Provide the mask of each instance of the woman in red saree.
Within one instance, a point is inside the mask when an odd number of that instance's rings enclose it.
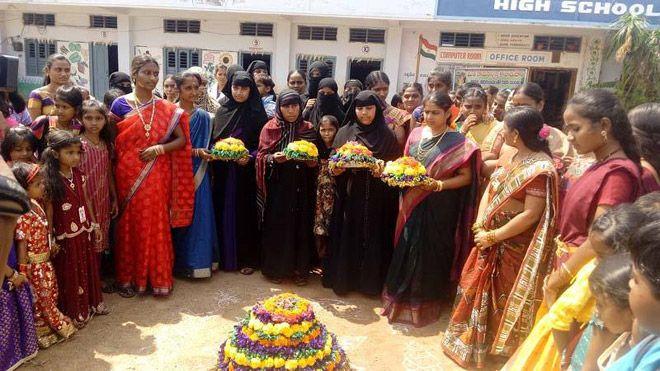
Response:
[[[168,295],[172,289],[173,250],[171,228],[188,226],[192,221],[194,198],[194,189],[188,116],[177,106],[164,100],[153,97],[152,92],[158,81],[159,65],[151,56],[140,55],[133,59],[131,68],[135,86],[135,92],[119,98],[111,106],[111,112],[117,122],[117,135],[115,143],[117,161],[115,171],[120,212],[116,230],[116,276],[121,296],[132,297],[136,291],[144,294],[149,286],[155,296]]]
[[[475,227],[475,246],[464,266],[453,311],[442,344],[443,351],[460,366],[482,368],[486,365],[488,355],[507,356],[513,353],[529,332],[533,324],[537,304],[542,294],[542,281],[550,266],[554,223],[557,210],[557,177],[546,138],[541,133],[543,118],[539,112],[530,108],[513,108],[505,117],[504,137],[507,144],[516,148],[512,156],[503,157],[498,168],[493,174],[481,202]]]

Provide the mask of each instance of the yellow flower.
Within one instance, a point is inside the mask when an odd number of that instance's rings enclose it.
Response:
[[[258,358],[254,357],[250,359],[250,367],[253,368],[260,368],[261,366],[261,360]]]
[[[246,366],[248,365],[248,361],[247,358],[244,353],[237,352],[235,359],[235,360],[238,364]]]
[[[294,359],[289,359],[291,360],[287,360],[285,364],[285,368],[288,370],[292,370],[298,368],[298,361]]]
[[[284,367],[286,362],[283,358],[277,357],[278,358],[274,358],[274,367],[279,368]]]
[[[275,359],[272,357],[270,357],[266,359],[265,360],[263,363],[263,367],[270,368],[276,367],[275,366]]]

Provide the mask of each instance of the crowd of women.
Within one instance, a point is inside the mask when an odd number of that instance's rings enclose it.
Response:
[[[125,298],[139,294],[168,295],[173,291],[173,275],[194,278],[209,277],[216,269],[251,274],[258,270],[274,284],[289,280],[305,286],[310,272],[321,272],[323,285],[339,295],[355,292],[382,298],[387,320],[423,326],[438,320],[443,310],[451,310],[450,321],[438,348],[463,368],[495,366],[507,369],[654,370],[660,367],[660,323],[655,315],[660,309],[660,177],[660,103],[647,103],[627,112],[613,93],[603,90],[580,91],[567,102],[563,127],[548,126],[543,120],[543,89],[530,81],[509,92],[469,82],[451,92],[451,73],[431,71],[425,85],[410,82],[389,103],[390,82],[385,72],[373,71],[363,82],[349,79],[341,93],[328,65],[318,61],[305,73],[294,70],[287,76],[287,88],[277,92],[266,63],[257,60],[248,67],[218,65],[213,77],[197,67],[164,79],[161,93],[157,92],[160,65],[148,54],[133,58],[130,74],[114,73],[102,102],[70,83],[70,62],[56,53],[46,63],[44,86],[31,92],[27,103],[14,92],[1,103],[5,127],[0,152],[31,199],[32,209],[18,220],[10,262],[5,266],[0,304],[0,369],[14,368],[43,348],[69,338],[95,315],[109,314],[102,295],[115,292]],[[387,161],[410,155],[423,164],[432,182],[400,191],[381,182],[382,164],[365,169],[330,167],[328,159],[335,150],[353,140],[367,147],[377,159]],[[231,137],[241,139],[251,155],[236,161],[218,161],[209,152],[216,141]],[[319,150],[319,161],[288,160],[283,149],[296,140],[313,141]]]

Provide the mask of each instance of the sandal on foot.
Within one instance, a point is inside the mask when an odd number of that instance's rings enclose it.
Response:
[[[131,298],[135,296],[136,294],[133,288],[129,287],[119,287],[117,291],[120,296],[124,298]]]
[[[254,268],[249,267],[245,267],[240,270],[240,271],[241,274],[246,275],[250,275],[254,273],[255,272]]]

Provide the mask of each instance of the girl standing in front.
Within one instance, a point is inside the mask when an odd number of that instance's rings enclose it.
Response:
[[[43,155],[45,165],[47,208],[49,219],[53,221],[52,230],[56,243],[55,249],[58,250],[53,259],[58,285],[60,289],[59,306],[61,311],[72,319],[77,327],[83,327],[95,313],[101,315],[110,313],[103,302],[102,297],[97,255],[93,252],[101,242],[103,235],[96,220],[93,208],[86,190],[86,178],[78,167],[80,163],[82,144],[79,138],[64,130],[58,130],[49,136],[48,145]]]
[[[49,224],[44,210],[37,200],[42,200],[45,191],[44,178],[40,167],[34,164],[17,163],[11,168],[17,180],[26,191],[31,200],[31,210],[18,219],[15,235],[17,246],[20,273],[28,278],[35,297],[34,310],[35,323],[37,330],[39,347],[46,348],[72,336],[76,329],[70,318],[61,313],[57,307],[58,295],[58,288],[53,265],[50,258],[51,254],[51,248],[49,232]]]
[[[322,117],[318,131],[317,147],[319,151],[319,167],[317,183],[314,227],[315,241],[317,253],[319,258],[323,259],[326,253],[329,235],[329,229],[330,219],[332,215],[334,201],[335,181],[329,170],[329,157],[334,148],[333,143],[336,135],[339,129],[339,121],[333,116],[327,115]]]
[[[86,189],[95,212],[103,238],[102,242],[95,247],[95,252],[100,253],[100,261],[104,277],[111,271],[112,259],[109,249],[109,236],[110,224],[112,217],[116,216],[118,209],[114,178],[112,171],[112,148],[113,140],[108,123],[107,109],[99,102],[90,100],[84,103],[82,109],[82,122],[83,126],[81,137],[83,153],[80,168],[86,176]],[[112,292],[112,288],[104,281],[104,290]]]

